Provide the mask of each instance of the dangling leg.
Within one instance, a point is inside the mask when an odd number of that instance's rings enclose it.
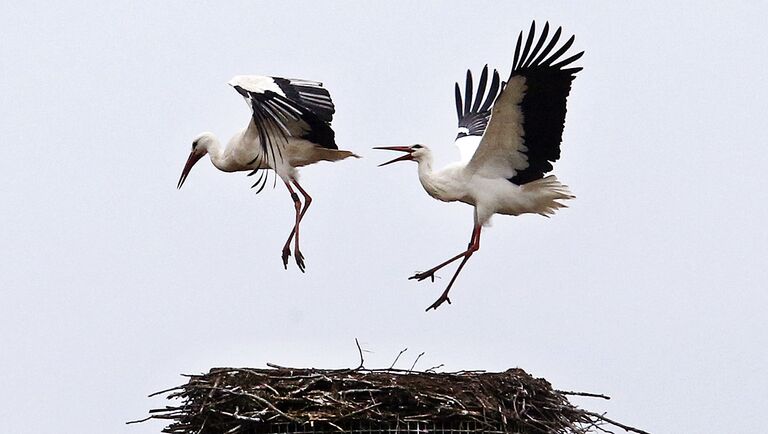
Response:
[[[480,227],[475,223],[472,234],[470,242],[466,250],[440,264],[424,272],[417,273],[409,278],[409,280],[414,279],[421,281],[427,278],[431,278],[434,283],[434,273],[440,269],[453,262],[460,258],[465,257],[469,254],[471,255],[470,251],[475,241],[476,236],[479,243],[479,237]]]
[[[298,194],[293,189],[288,181],[284,181],[294,203],[295,211],[295,221],[294,226],[283,248],[282,255],[284,266],[287,270],[288,257],[291,255],[290,246],[291,241],[295,232],[297,240],[298,240],[298,231],[301,214],[301,203]],[[295,244],[295,252],[294,252],[297,264],[302,272],[304,272],[303,256],[301,254],[298,248],[298,242]]]
[[[291,236],[295,232],[295,246],[294,250],[295,258],[297,264],[303,273],[304,272],[305,266],[303,254],[299,251],[299,228],[300,224],[312,201],[311,196],[302,188],[298,182],[295,179],[292,181],[296,188],[300,191],[304,198],[304,204],[298,218],[298,221],[295,226],[295,230],[296,231],[292,231]],[[290,235],[289,240],[290,242]]]
[[[479,249],[481,226],[476,223],[473,233],[472,240],[467,250],[464,254],[464,258],[460,264],[445,290],[435,302],[426,309],[427,312],[431,309],[436,309],[444,302],[452,303],[448,297],[448,294],[451,288],[463,267],[472,254]]]
[[[299,207],[300,204],[298,196],[291,187],[289,183],[285,183],[290,192],[295,204],[297,213],[296,222],[290,233],[285,245],[284,244],[282,259],[283,257],[284,267],[287,269],[288,258],[291,254],[289,246],[294,236],[296,237],[294,251],[297,264],[303,273],[305,268],[304,258],[299,249],[299,229],[300,223],[312,201],[311,197],[300,185],[296,180],[291,180],[304,197],[304,204],[299,213]]]

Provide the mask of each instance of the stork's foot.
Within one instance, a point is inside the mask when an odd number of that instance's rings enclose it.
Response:
[[[305,271],[304,255],[297,249],[295,251],[295,260],[297,265],[302,273],[306,272]]]
[[[298,267],[303,274],[306,268],[303,254],[296,248],[294,258],[295,256],[295,261]],[[285,268],[287,271],[288,260],[291,255],[291,251],[289,247],[285,247],[282,252],[282,260]]]
[[[282,259],[284,266],[284,267],[287,271],[288,259],[291,255],[290,247],[285,246],[282,252]]]
[[[418,272],[409,278],[409,280],[416,280],[421,281],[427,278],[430,278],[433,283],[435,279],[435,274],[434,274],[437,270],[432,269],[434,270],[429,270],[425,272]]]
[[[449,298],[445,292],[435,301],[435,302],[426,309],[427,313],[430,309],[436,309],[445,302],[448,302],[448,304],[452,304]]]

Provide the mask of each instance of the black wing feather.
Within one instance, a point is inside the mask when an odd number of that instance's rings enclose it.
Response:
[[[488,76],[488,72],[487,68],[484,68],[481,74],[480,82],[479,82],[477,91],[475,97],[475,101],[471,111],[478,112],[482,101],[484,96],[487,83]]]
[[[513,64],[512,68],[517,70],[519,59],[520,61],[519,55],[521,46],[522,38],[522,31],[521,31],[518,37],[514,54]]]
[[[520,57],[520,63],[521,67],[525,67],[526,59],[528,58],[529,50],[533,41],[534,36],[535,32],[535,21],[533,21],[524,47],[522,55]]]
[[[469,69],[467,72],[465,90],[465,95],[466,97],[464,103],[464,114],[470,113],[471,109],[472,98],[473,92],[473,82],[471,72]]]
[[[517,76],[524,76],[526,88],[520,107],[523,114],[524,143],[526,150],[521,152],[526,155],[528,164],[526,168],[517,171],[510,181],[519,185],[541,178],[553,168],[551,163],[559,159],[566,112],[566,101],[576,74],[581,68],[562,69],[583,56],[583,51],[571,56],[564,60],[559,60],[572,45],[575,39],[573,36],[552,54],[561,33],[561,28],[557,29],[551,40],[540,53],[539,48],[543,46],[548,26],[548,22],[535,48],[529,54],[528,49],[533,39],[535,24],[532,24],[524,50],[521,55],[522,33],[520,34],[516,45],[514,66],[508,81]]]
[[[500,86],[500,77],[497,71],[494,71],[489,90],[485,95],[485,89],[487,85],[488,75],[488,65],[485,65],[481,74],[480,82],[476,93],[473,96],[473,81],[471,72],[467,71],[465,87],[465,93],[463,103],[459,84],[455,83],[455,96],[459,128],[465,128],[469,131],[462,131],[457,135],[457,139],[471,135],[482,136],[487,126],[491,115],[490,108],[498,95]]]
[[[330,149],[338,149],[335,140],[335,134],[330,125],[330,119],[333,113],[333,106],[329,99],[317,99],[311,96],[307,97],[304,91],[287,92],[286,97],[268,89],[262,92],[252,92],[239,86],[234,86],[237,91],[247,99],[253,111],[253,120],[256,124],[263,153],[273,162],[277,158],[282,158],[282,148],[288,137],[298,137],[309,141],[319,146]],[[285,92],[287,86],[284,82],[280,89]],[[274,78],[277,83],[287,79]],[[317,95],[328,95],[326,91]],[[302,86],[290,85],[298,89]],[[289,97],[293,93],[293,98]]]
[[[335,107],[331,99],[329,92],[325,88],[321,87],[321,83],[312,82],[304,80],[290,79],[274,77],[274,81],[280,88],[288,99],[305,108],[311,111],[323,122],[331,122],[335,111]]]
[[[544,43],[548,34],[549,28],[548,21],[545,25],[537,43],[525,64],[522,65],[523,68],[528,67],[533,60],[537,55]]]
[[[504,86],[501,85],[500,78],[498,71],[494,70],[494,76],[492,82],[490,90],[489,88],[488,96],[480,109],[480,113],[481,112],[489,111],[495,99],[499,92],[499,88]]]
[[[559,49],[546,60],[542,62],[541,66],[549,66],[552,62],[558,58],[568,50],[575,40],[575,36],[571,36],[567,42]]]
[[[540,64],[545,57],[549,54],[559,40],[560,36],[561,36],[562,28],[559,27],[556,31],[552,38],[547,46],[535,60],[533,60],[532,64]]]
[[[462,97],[460,89],[458,83],[455,83],[455,98],[456,104],[457,118],[460,119],[463,117],[463,112],[462,107],[463,109]]]

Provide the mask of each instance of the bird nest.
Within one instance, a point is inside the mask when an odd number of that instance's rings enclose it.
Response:
[[[547,380],[534,378],[521,369],[512,369],[502,372],[464,371],[451,373],[423,372],[393,369],[372,370],[363,368],[338,370],[302,369],[270,365],[269,369],[215,368],[206,374],[190,375],[186,384],[154,394],[168,394],[168,399],[181,399],[181,405],[152,410],[148,419],[161,419],[173,421],[162,432],[174,434],[273,433],[318,433],[332,431],[363,433],[454,432],[543,433],[571,433],[606,432],[611,425],[638,433],[645,432],[608,419],[602,415],[581,409],[571,404],[565,395],[579,395],[609,399],[603,395],[554,390]]]

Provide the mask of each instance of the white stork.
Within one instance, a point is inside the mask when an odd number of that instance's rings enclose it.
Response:
[[[557,201],[575,198],[554,175],[543,176],[553,169],[551,162],[558,161],[566,111],[566,100],[576,73],[582,69],[577,67],[564,68],[582,56],[584,52],[562,59],[575,40],[573,36],[559,48],[555,49],[561,34],[559,27],[547,42],[550,25],[546,24],[534,46],[535,21],[523,46],[523,32],[518,36],[511,73],[506,82],[500,83],[499,73],[495,70],[487,94],[488,66],[483,69],[474,98],[471,71],[467,72],[464,102],[458,82],[454,88],[459,129],[455,143],[460,150],[461,160],[438,171],[433,171],[431,150],[422,145],[380,147],[374,148],[406,152],[402,156],[382,164],[386,165],[398,161],[415,160],[418,164],[418,176],[423,187],[431,197],[445,202],[460,201],[474,206],[474,225],[468,249],[426,271],[417,273],[409,278],[420,281],[430,277],[434,281],[435,272],[458,259],[463,259],[443,293],[427,310],[434,309],[449,300],[448,294],[462,268],[473,253],[479,249],[481,229],[494,214],[516,215],[532,213],[548,216],[566,205]]]
[[[207,153],[215,167],[224,172],[250,171],[249,176],[259,172],[259,177],[252,187],[258,187],[257,194],[263,189],[267,182],[266,170],[271,169],[281,178],[289,191],[295,207],[295,219],[293,228],[282,250],[282,260],[286,270],[290,251],[290,242],[294,239],[294,255],[297,266],[303,273],[305,269],[304,258],[299,248],[299,226],[313,198],[300,186],[296,168],[322,161],[338,161],[356,155],[349,151],[339,150],[335,142],[335,135],[330,125],[335,109],[329,93],[319,82],[263,76],[235,76],[228,84],[244,97],[253,114],[248,126],[232,137],[224,149],[213,134],[206,132],[194,139],[191,151],[176,188],[181,188],[194,164]],[[292,185],[304,196],[303,206]]]

